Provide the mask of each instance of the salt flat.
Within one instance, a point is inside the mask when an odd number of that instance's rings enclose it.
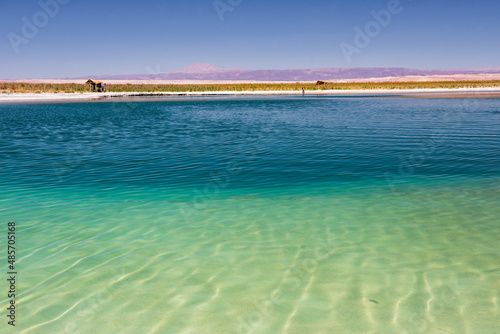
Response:
[[[0,103],[21,103],[26,102],[30,103],[47,102],[71,102],[101,100],[116,98],[151,97],[165,96],[166,97],[197,96],[258,96],[281,95],[303,95],[302,91],[220,91],[216,92],[134,92],[76,93],[0,93]],[[327,90],[305,91],[303,94],[308,96],[321,95],[343,96],[348,95],[397,95],[429,97],[435,96],[458,97],[479,97],[483,96],[494,97],[500,97],[500,88],[490,87],[492,88],[468,88],[446,89],[404,89],[384,90]]]

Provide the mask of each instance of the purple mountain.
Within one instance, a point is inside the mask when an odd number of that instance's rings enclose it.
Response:
[[[270,70],[248,70],[237,68],[225,68],[210,64],[202,63],[198,63],[182,69],[166,73],[154,74],[114,75],[97,76],[98,79],[111,80],[237,80],[260,81],[304,81],[358,79],[371,78],[413,76],[446,75],[463,75],[486,74],[496,74],[500,73],[500,67],[473,69],[449,70],[430,70],[399,68],[334,68],[312,69]]]

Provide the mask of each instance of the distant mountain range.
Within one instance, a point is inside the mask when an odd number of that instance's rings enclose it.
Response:
[[[107,80],[212,80],[281,81],[305,81],[328,80],[341,80],[375,78],[392,77],[417,76],[446,75],[465,75],[488,74],[496,74],[500,73],[500,67],[472,69],[448,70],[430,70],[399,68],[334,68],[312,69],[270,70],[249,70],[237,68],[225,68],[210,64],[204,63],[198,63],[179,70],[172,71],[167,73],[151,74],[109,75],[95,77],[96,79]]]

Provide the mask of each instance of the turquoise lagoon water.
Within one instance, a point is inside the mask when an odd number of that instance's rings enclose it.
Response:
[[[0,215],[6,227],[1,242],[6,245],[7,221],[17,222],[17,255],[18,285],[16,331],[26,333],[498,333],[500,313],[500,99],[335,98],[197,99],[110,103],[0,105]],[[0,332],[7,332],[7,286],[5,282],[2,306]]]

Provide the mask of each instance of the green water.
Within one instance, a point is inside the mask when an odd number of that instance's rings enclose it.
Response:
[[[500,107],[496,99],[470,102],[459,100],[370,99],[324,99],[306,99],[174,102],[98,104],[0,106],[2,153],[0,215],[4,221],[16,221],[18,286],[16,332],[29,333],[497,333],[499,329],[500,255],[499,241],[500,191],[499,153]],[[2,299],[4,323],[0,330],[8,333],[6,292]],[[409,155],[414,164],[400,166]],[[459,118],[448,116],[450,112],[461,113]]]

